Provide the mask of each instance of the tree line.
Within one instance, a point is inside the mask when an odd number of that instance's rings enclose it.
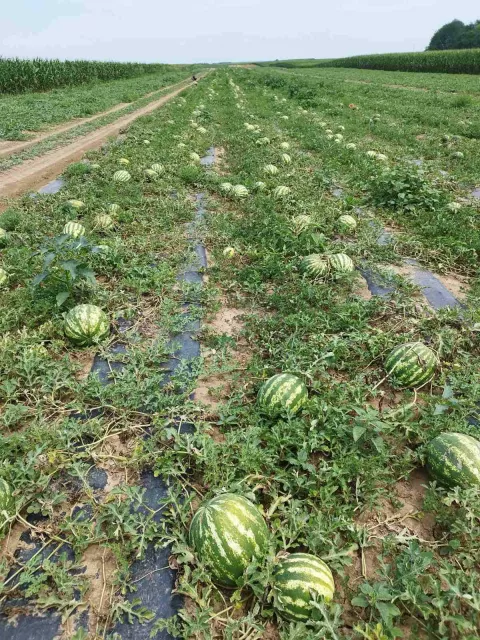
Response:
[[[427,50],[437,50],[460,49],[480,48],[480,20],[470,24],[465,24],[459,20],[453,20],[453,21],[441,27],[434,35],[431,40]]]

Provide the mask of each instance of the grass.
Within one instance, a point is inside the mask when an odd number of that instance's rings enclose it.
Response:
[[[1,263],[9,274],[8,287],[1,291],[1,379],[3,476],[16,490],[17,522],[29,513],[44,513],[42,528],[50,540],[68,540],[80,565],[86,549],[96,544],[115,556],[111,600],[96,620],[97,636],[122,614],[148,620],[148,611],[131,606],[123,597],[132,586],[128,568],[147,542],[171,543],[179,572],[178,591],[188,599],[179,618],[153,622],[155,631],[165,627],[183,638],[368,639],[476,637],[480,605],[477,594],[480,499],[478,488],[443,490],[424,473],[425,445],[442,430],[479,434],[466,420],[476,409],[479,388],[477,227],[473,203],[453,213],[447,205],[463,197],[475,171],[474,140],[463,137],[449,148],[439,138],[454,122],[447,97],[428,103],[423,92],[412,92],[405,101],[384,87],[344,85],[324,77],[305,78],[276,71],[217,71],[175,103],[133,123],[123,144],[89,156],[101,169],[68,172],[67,189],[55,196],[20,200],[9,213],[9,239]],[[114,319],[130,319],[134,326],[120,338],[128,348],[123,371],[113,373],[115,383],[103,388],[94,377],[79,379],[78,372],[89,351],[76,351],[63,336],[61,310],[56,309],[54,285],[34,291],[29,284],[42,267],[35,252],[59,233],[71,213],[63,204],[72,197],[86,202],[81,217],[91,244],[109,244],[111,251],[87,257],[98,283],[75,281],[65,309],[80,301],[98,304]],[[200,501],[228,489],[254,499],[268,519],[271,551],[263,563],[251,567],[236,592],[219,590],[188,544],[188,524]],[[420,260],[440,270],[451,269],[469,274],[473,289],[466,309],[432,314],[421,307],[416,289],[401,277],[389,276],[399,287],[391,299],[361,297],[359,274],[316,282],[302,274],[301,259],[312,252],[346,252],[357,263],[384,270],[413,251]],[[307,625],[282,622],[273,609],[267,588],[277,552],[304,550],[322,557],[335,573],[336,595],[332,604],[319,604],[317,619]],[[424,340],[438,352],[442,363],[432,385],[417,392],[397,392],[384,377],[383,359],[393,346],[410,340]],[[30,561],[21,569],[22,581],[9,595],[26,590],[39,607],[53,594],[58,608],[68,613],[74,587],[88,597],[89,581],[66,563],[60,566]],[[203,356],[193,372],[183,366],[172,386],[161,389],[169,336],[185,323],[180,307],[185,294],[201,302]],[[309,402],[298,416],[268,417],[255,402],[262,381],[281,371],[297,374],[308,384]],[[202,289],[179,287],[175,277],[190,254],[183,224],[195,216],[190,196],[205,192],[207,217],[200,234],[209,251],[209,279]],[[147,468],[170,481],[170,494],[165,504],[166,530],[143,509],[137,474]],[[216,376],[221,370],[225,386],[218,406],[205,407],[188,399],[197,373]],[[99,499],[84,482],[91,465],[107,463],[109,473],[121,475],[119,486]],[[234,335],[204,325],[222,308],[243,310],[243,329]],[[104,237],[93,231],[92,217],[114,201],[122,208],[115,231]],[[189,163],[190,151],[201,153],[212,144],[223,151],[221,163],[210,170]],[[372,217],[360,218],[356,234],[339,234],[336,221],[342,213],[355,213],[359,206]],[[378,247],[376,230],[384,219],[403,231],[396,245]],[[133,179],[120,188],[110,180],[121,157],[128,157]],[[242,201],[223,195],[220,184],[244,184],[251,194]],[[142,171],[158,160],[168,169],[157,182],[145,182]],[[291,219],[298,214],[310,214],[313,228],[299,235]],[[422,148],[428,160],[423,174],[407,162]],[[84,413],[100,407],[101,415],[83,422],[71,419],[70,409]],[[175,418],[181,416],[195,425],[194,433],[180,433]],[[271,194],[279,184],[292,188],[290,197],[276,201]],[[292,165],[282,165],[280,142],[289,142]],[[74,505],[87,505],[92,512],[87,521],[74,515]],[[468,162],[453,162],[452,148],[470,153]],[[264,177],[267,163],[279,166],[279,175]],[[365,155],[371,149],[387,155],[386,163]],[[203,136],[190,126],[197,119],[208,131]],[[247,130],[243,122],[258,124],[261,136]],[[122,445],[119,453],[107,446],[115,437]],[[227,245],[236,248],[233,259],[222,254]],[[450,169],[449,179],[438,178],[438,168]],[[466,118],[470,105],[462,105],[456,117]],[[265,191],[254,190],[258,179],[268,183]],[[12,559],[4,559],[1,572],[6,576]],[[256,145],[257,137],[267,137],[270,144]],[[420,125],[427,146],[417,139]],[[343,135],[338,144],[328,135]],[[331,192],[341,186],[341,198]]]

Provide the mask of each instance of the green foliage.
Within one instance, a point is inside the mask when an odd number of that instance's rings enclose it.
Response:
[[[401,165],[391,169],[387,168],[379,171],[371,177],[366,186],[368,191],[368,197],[372,204],[396,211],[397,210],[413,211],[417,209],[434,210],[445,201],[445,197],[433,186],[422,171],[414,167]]]
[[[457,19],[441,27],[433,36],[427,50],[471,49],[472,48],[480,48],[480,21],[467,25]]]

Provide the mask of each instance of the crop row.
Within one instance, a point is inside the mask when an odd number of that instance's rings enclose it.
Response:
[[[426,72],[431,73],[476,74],[480,73],[480,49],[470,49],[466,50],[459,50],[415,52],[364,55],[328,60],[294,61],[278,61],[270,65],[287,68],[326,67],[336,67],[370,69],[392,71]]]
[[[41,59],[39,58],[28,60],[17,58],[0,58],[0,92],[14,94],[32,91],[42,91],[69,86],[75,86],[93,82],[128,78],[170,70],[178,70],[177,66],[162,64],[151,64],[89,61],[83,60],[66,61]]]

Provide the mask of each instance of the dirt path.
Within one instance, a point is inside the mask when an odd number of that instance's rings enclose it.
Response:
[[[8,156],[22,151],[54,135],[66,132],[82,125],[96,120],[121,110],[133,103],[119,103],[109,109],[89,117],[75,119],[63,124],[56,125],[28,140],[22,141],[0,141],[0,159]],[[142,96],[138,100],[147,98],[161,91],[163,91],[188,83],[188,78],[177,83],[163,87]]]
[[[62,147],[50,151],[40,156],[27,161],[0,174],[0,199],[19,195],[28,190],[34,190],[56,177],[60,174],[67,165],[82,158],[87,151],[98,147],[110,137],[119,133],[121,129],[127,126],[139,117],[150,113],[160,107],[191,85],[185,81],[182,86],[141,108],[127,115],[121,117],[111,124],[102,127]]]

